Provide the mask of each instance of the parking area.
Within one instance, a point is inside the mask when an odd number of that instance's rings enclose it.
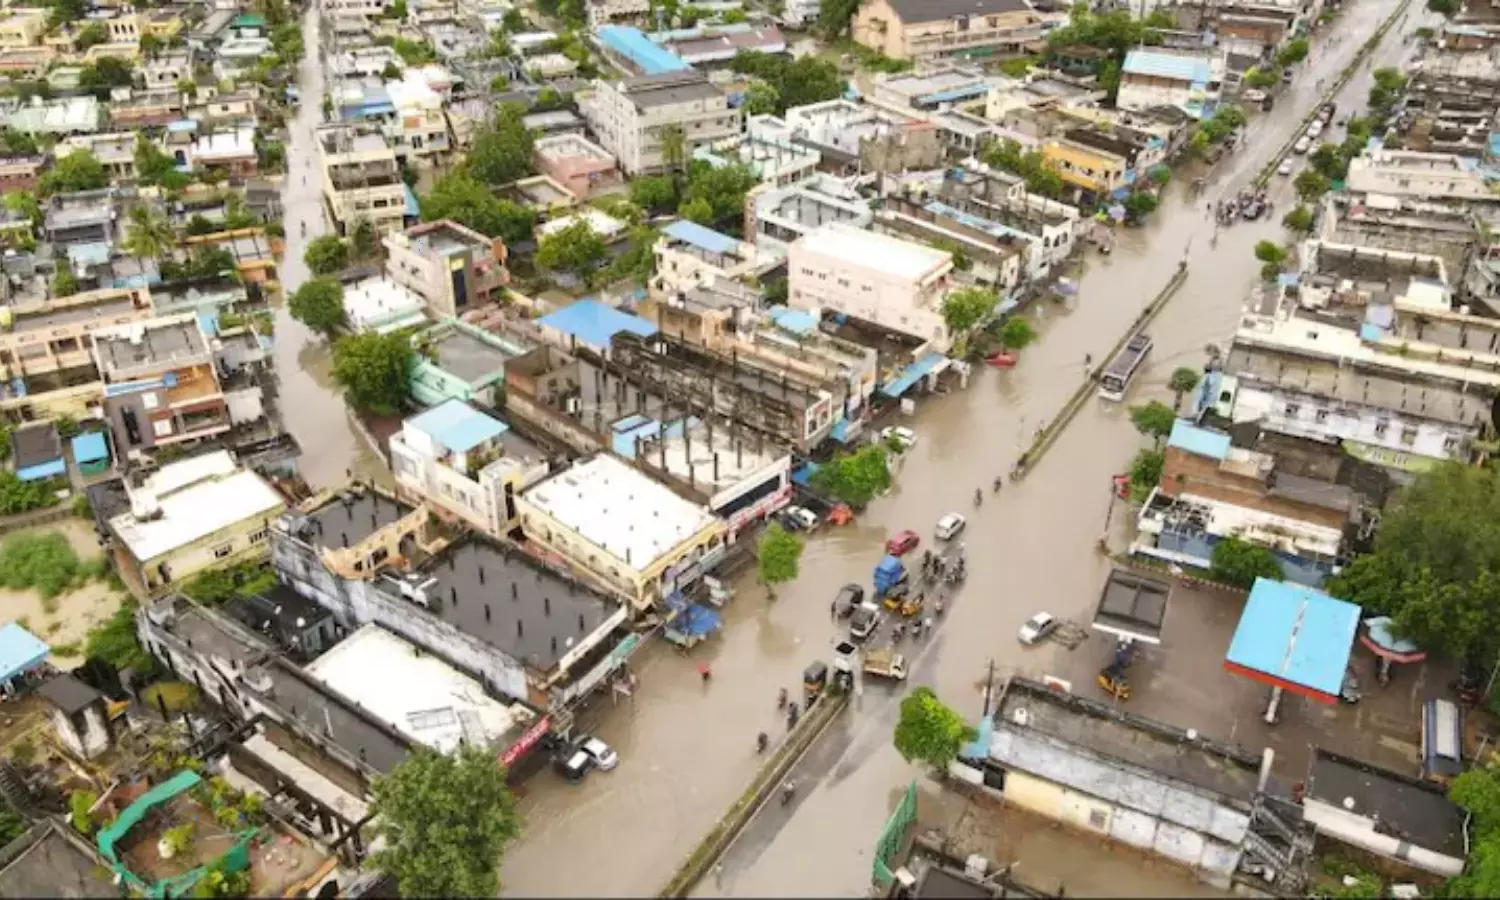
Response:
[[[1333,706],[1290,694],[1283,696],[1276,725],[1263,721],[1272,689],[1223,669],[1224,658],[1245,603],[1245,594],[1173,582],[1160,646],[1142,645],[1128,671],[1132,696],[1123,704],[1130,712],[1237,744],[1256,752],[1268,746],[1275,751],[1274,774],[1284,785],[1304,781],[1314,747],[1321,747],[1409,775],[1419,772],[1421,706],[1428,698],[1445,696],[1455,671],[1443,663],[1426,663],[1396,668],[1388,685],[1377,685],[1373,655],[1356,644],[1350,663],[1360,683],[1361,700]],[[1101,700],[1108,698],[1094,678],[1114,658],[1114,637],[1095,630],[1075,651],[1055,649],[1050,674],[1069,680],[1075,693]]]

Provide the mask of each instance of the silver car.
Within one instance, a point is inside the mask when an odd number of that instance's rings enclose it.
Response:
[[[1052,632],[1057,626],[1057,621],[1052,614],[1045,612],[1039,612],[1022,625],[1018,633],[1018,639],[1024,645],[1031,646],[1042,640]]]

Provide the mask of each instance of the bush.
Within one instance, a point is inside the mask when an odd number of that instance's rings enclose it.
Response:
[[[78,580],[82,568],[80,560],[65,536],[55,530],[40,534],[17,534],[0,543],[0,584],[13,590],[36,589],[45,598],[54,597],[64,592]]]

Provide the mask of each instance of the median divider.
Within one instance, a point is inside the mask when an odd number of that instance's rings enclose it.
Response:
[[[820,697],[792,730],[788,737],[771,755],[739,798],[697,845],[658,893],[659,898],[685,897],[724,855],[794,766],[849,704],[849,693],[830,689]]]

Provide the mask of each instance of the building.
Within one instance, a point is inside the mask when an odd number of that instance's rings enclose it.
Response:
[[[155,595],[203,570],[228,565],[265,553],[269,525],[287,507],[281,495],[257,473],[238,468],[229,451],[219,451],[164,465],[130,493],[130,510],[108,521],[116,567],[133,589],[143,595]]]
[[[412,165],[425,166],[445,159],[452,149],[442,96],[429,85],[428,81],[421,73],[407,72],[402,79],[385,82],[384,89],[394,112],[386,131],[392,150],[397,159]]]
[[[29,827],[20,837],[0,849],[0,894],[13,897],[52,896],[71,900],[114,895],[117,888],[94,847],[70,825],[57,818],[46,818]]]
[[[39,9],[17,9],[0,20],[0,49],[8,50],[29,48],[39,44],[47,29],[47,12]]]
[[[785,257],[791,244],[810,232],[827,224],[844,223],[861,230],[873,222],[874,214],[869,204],[854,187],[842,180],[823,173],[815,173],[806,180],[782,187],[761,184],[746,197],[744,234],[752,237],[758,249],[776,257]]]
[[[510,279],[507,267],[508,251],[501,239],[487,237],[457,222],[442,220],[414,226],[404,231],[387,235],[382,241],[387,253],[386,271],[395,282],[422,297],[428,308],[437,316],[456,316],[469,309],[499,301]]]
[[[1187,51],[1160,49],[1135,49],[1128,53],[1121,71],[1120,84],[1116,104],[1119,109],[1142,110],[1165,106],[1177,108],[1198,119],[1211,117],[1219,102],[1225,76],[1226,63],[1223,51]]]
[[[88,150],[99,160],[112,182],[133,182],[137,176],[134,158],[137,137],[133,132],[78,135],[66,138],[59,142],[55,151],[60,156],[66,156],[77,150]]]
[[[632,78],[617,82],[597,81],[589,93],[577,95],[581,115],[587,120],[605,150],[612,154],[628,176],[664,170],[670,163],[663,155],[663,136],[679,131],[683,137],[683,159],[690,158],[695,149],[739,134],[741,114],[729,106],[727,96],[702,73],[690,71]]]
[[[693,27],[666,31],[651,35],[651,40],[692,66],[710,66],[727,63],[739,52],[782,54],[788,52],[787,40],[775,24],[754,24],[747,22],[723,24],[701,22]]]
[[[985,101],[993,87],[992,79],[976,68],[955,67],[921,75],[908,73],[877,75],[872,94],[874,102],[902,109],[933,112],[941,108],[959,107]]]
[[[1127,175],[1133,171],[1128,159],[1119,153],[1073,140],[1065,138],[1046,140],[1041,147],[1044,164],[1059,175],[1077,197],[1095,199],[1107,196],[1119,188],[1127,186]]]
[[[854,41],[894,59],[908,60],[1018,53],[1029,46],[1044,42],[1046,29],[1059,20],[1057,15],[1038,12],[1031,4],[1017,0],[876,0],[860,6],[851,24],[851,33]]]
[[[621,180],[614,158],[602,148],[582,136],[565,134],[539,138],[534,142],[533,159],[537,171],[553,179],[582,201],[599,192],[619,185]]]
[[[1451,154],[1381,149],[1368,150],[1350,161],[1346,183],[1348,191],[1424,200],[1440,200],[1476,204],[1488,204],[1497,199],[1476,160]]]
[[[1024,277],[1031,273],[1025,262],[1031,251],[1030,240],[1005,226],[949,206],[939,201],[925,202],[893,194],[882,205],[876,215],[875,230],[879,233],[912,240],[926,245],[960,249],[969,264],[968,274],[980,282],[994,286],[1003,299],[1014,299]]]
[[[344,125],[327,125],[317,131],[323,200],[340,234],[347,235],[361,221],[370,221],[377,235],[402,229],[408,215],[415,216],[415,211],[409,209],[409,191],[401,177],[400,164],[393,149],[379,131],[366,126]]]
[[[788,254],[789,303],[793,308],[841,313],[917,339],[934,351],[947,352],[951,339],[940,307],[949,287],[953,263],[950,253],[889,236],[871,233],[845,224],[831,224],[806,234],[790,246]]]
[[[597,29],[594,34],[594,41],[605,57],[628,72],[644,76],[652,76],[690,71],[692,67],[680,57],[649,38],[637,28],[628,26],[607,25]]]
[[[346,320],[350,329],[356,332],[374,331],[382,334],[427,324],[425,298],[399,281],[388,276],[370,277],[353,283],[346,288],[343,299]]]
[[[98,132],[103,124],[104,109],[97,99],[91,95],[42,102],[35,99],[29,104],[18,107],[6,117],[5,126],[35,137],[46,136],[60,137]]]
[[[1067,260],[1073,251],[1075,239],[1083,224],[1079,208],[1027,191],[1024,180],[1008,173],[971,161],[962,168],[950,170],[937,191],[943,206],[983,221],[982,230],[1004,229],[1002,234],[1026,241],[1027,250],[1023,261],[1026,279],[1038,283],[1048,278],[1053,268]],[[939,206],[933,212],[958,218]]]
[[[821,155],[815,150],[791,140],[783,133],[769,133],[756,122],[780,122],[773,117],[768,116],[751,116],[746,134],[701,147],[694,151],[693,158],[717,167],[740,165],[746,167],[764,184],[782,186],[799,182],[815,174],[821,162]]]
[[[769,116],[758,125],[757,132],[765,136],[805,144],[822,155],[824,172],[834,167],[840,174],[852,175],[876,172],[895,177],[910,171],[939,168],[946,157],[937,126],[919,113],[837,99],[788,109],[780,122]]]
[[[505,537],[517,524],[517,495],[547,476],[550,466],[539,450],[512,433],[507,424],[459,400],[449,400],[406,420],[389,442],[391,466],[400,494],[495,538]]]
[[[449,400],[458,400],[492,408],[504,406],[504,381],[506,363],[530,351],[536,345],[515,333],[499,333],[456,319],[447,319],[414,336],[414,344],[421,350],[407,375],[408,392],[416,402],[425,406],[437,406]]]
[[[129,726],[128,719],[124,719],[124,709],[128,704],[112,704],[102,693],[70,674],[64,673],[52,677],[40,685],[36,692],[49,704],[54,732],[69,751],[83,759],[93,759],[112,747],[116,740],[115,728],[125,731]],[[112,716],[112,708],[118,711]]]
[[[727,526],[702,506],[688,502],[635,469],[610,455],[598,455],[533,486],[516,500],[526,538],[564,557],[573,567],[625,599],[637,610],[647,610],[677,591],[687,587],[721,561],[726,551]]]
[[[753,244],[743,242],[684,219],[672,223],[664,228],[654,247],[656,262],[655,273],[650,283],[651,290],[664,295],[674,295],[686,292],[697,286],[723,280],[736,280],[752,275],[759,270],[762,260]]]
[[[244,127],[236,129],[210,132],[196,137],[189,146],[186,153],[186,162],[193,167],[201,169],[212,168],[221,170],[234,178],[242,178],[253,174],[257,171],[258,161],[254,127]]]
[[[588,21],[590,28],[599,31],[613,22],[643,20],[651,10],[648,0],[588,0],[586,7]]]

